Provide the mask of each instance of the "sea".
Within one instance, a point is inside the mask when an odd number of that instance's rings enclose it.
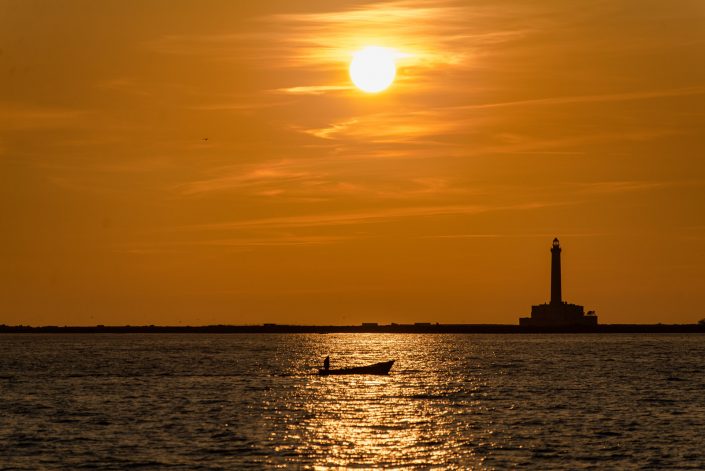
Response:
[[[47,469],[341,469],[705,469],[705,335],[695,334],[506,334],[502,335],[372,334],[0,334],[0,469]],[[317,376],[325,356],[330,356],[332,369],[391,360],[397,361],[388,376]]]

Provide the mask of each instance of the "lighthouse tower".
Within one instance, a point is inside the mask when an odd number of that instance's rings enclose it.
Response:
[[[560,258],[561,248],[558,238],[554,238],[551,249],[552,258],[551,263],[551,293],[550,304],[562,304],[561,281],[561,262]]]
[[[554,238],[551,247],[551,291],[550,302],[532,306],[531,317],[520,318],[520,326],[544,328],[589,328],[597,325],[597,318],[592,311],[585,315],[583,306],[567,303],[562,300],[561,257],[562,250],[558,238]]]

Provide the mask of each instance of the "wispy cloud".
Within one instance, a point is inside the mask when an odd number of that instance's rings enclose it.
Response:
[[[240,237],[209,239],[207,238],[200,238],[197,240],[166,242],[166,246],[173,246],[225,247],[241,247],[245,248],[250,247],[285,246],[308,246],[323,245],[337,243],[353,239],[352,236],[305,235],[304,235],[279,234],[259,237]]]
[[[131,77],[119,77],[100,81],[96,84],[97,89],[108,90],[129,94],[141,96],[150,96],[151,92],[147,90],[145,86],[136,79]]]
[[[420,238],[427,239],[494,239],[517,238],[534,238],[549,239],[556,236],[556,233],[542,232],[538,232],[534,233],[471,233],[421,236]],[[570,233],[563,232],[560,237],[597,237],[609,235],[606,233],[598,232]]]
[[[444,135],[467,132],[466,127],[468,123],[468,119],[455,119],[442,108],[431,108],[423,110],[403,109],[379,113],[371,113],[352,117],[328,124],[324,127],[304,129],[301,132],[323,139],[349,141],[358,141],[366,143],[393,143],[412,142],[439,143],[433,138]]]
[[[532,28],[527,27],[528,21],[517,21],[519,17],[532,15],[532,9],[516,5],[512,7],[470,5],[455,1],[442,0],[432,4],[416,0],[396,0],[355,5],[338,11],[331,5],[331,11],[278,14],[257,18],[240,24],[238,31],[226,31],[202,35],[167,35],[151,41],[146,45],[151,50],[166,54],[196,55],[221,61],[248,60],[257,63],[259,67],[281,69],[305,69],[310,76],[319,77],[345,69],[354,52],[362,47],[373,44],[392,48],[402,53],[397,65],[403,71],[398,78],[400,83],[425,88],[443,86],[427,78],[436,74],[436,67],[466,67],[471,65],[474,58],[482,55],[498,45],[518,40],[531,33],[540,21],[534,17]],[[343,77],[335,81],[304,83],[295,83],[273,90],[277,92],[300,95],[316,95],[346,92],[354,89]]]
[[[481,117],[466,114],[470,111],[520,107],[539,107],[582,104],[624,102],[705,95],[705,86],[604,94],[546,97],[504,102],[486,103],[444,107],[440,106],[411,111],[405,110],[351,117],[321,128],[305,129],[305,133],[324,139],[347,138],[358,138],[376,141],[416,140],[420,137],[451,133],[466,133],[468,128],[484,121]],[[604,139],[612,136],[627,139],[645,139],[672,134],[677,131],[666,129],[641,129],[637,131],[613,133],[600,132],[580,137],[563,136],[562,140]]]
[[[295,95],[320,95],[331,92],[351,91],[354,87],[347,85],[315,85],[313,86],[299,86],[277,89],[273,91],[277,92]]]
[[[427,67],[440,64],[457,65],[465,63],[478,50],[487,45],[501,43],[518,39],[529,31],[524,27],[519,27],[519,23],[500,29],[483,27],[489,18],[497,19],[508,12],[502,7],[469,5],[458,2],[440,1],[432,5],[427,2],[403,0],[397,1],[371,3],[344,10],[324,12],[275,15],[265,20],[291,45],[285,60],[289,66],[330,67],[342,61],[348,61],[353,51],[370,44],[392,47],[407,55],[407,60],[401,62],[404,67]]]
[[[296,165],[286,161],[279,161],[265,164],[242,166],[220,167],[211,171],[213,177],[194,181],[180,185],[178,190],[185,195],[193,195],[228,190],[244,191],[248,190],[265,195],[272,195],[271,191],[277,188],[270,188],[273,183],[277,185],[288,186],[295,182],[319,180],[326,177],[325,173],[302,168],[300,164]]]
[[[445,197],[468,195],[475,193],[477,189],[464,187],[450,178],[426,175],[422,176],[414,176],[401,180],[392,176],[378,175],[370,175],[364,168],[370,159],[387,158],[366,156],[362,158],[323,158],[282,160],[253,165],[229,166],[216,168],[209,172],[210,176],[182,184],[176,188],[182,196],[200,196],[223,192],[237,193],[245,196],[285,199],[292,201],[320,201],[337,199],[343,197],[359,200],[384,200],[388,201],[419,200],[432,201]]]
[[[635,101],[674,97],[685,97],[705,94],[705,86],[688,87],[656,90],[648,90],[635,92],[631,91],[619,93],[587,95],[567,96],[546,97],[504,102],[465,105],[457,108],[462,110],[485,109],[515,107],[547,106],[568,104],[591,103],[601,103]]]
[[[267,100],[269,99],[254,100],[250,97],[242,97],[238,100],[225,100],[217,102],[211,102],[185,106],[186,109],[200,111],[227,111],[244,112],[264,109],[286,105],[292,103],[291,101],[279,100]]]
[[[7,130],[23,130],[75,126],[87,113],[86,111],[67,108],[47,107],[30,105],[15,103],[0,103],[0,129]]]
[[[683,182],[663,181],[599,181],[597,182],[577,183],[571,184],[579,193],[592,194],[610,194],[630,192],[641,191],[645,191],[670,187],[683,184]]]
[[[484,204],[466,205],[428,206],[387,208],[358,212],[322,214],[315,214],[266,218],[211,224],[196,225],[180,227],[176,230],[185,231],[215,231],[245,229],[289,229],[332,226],[339,226],[380,223],[398,219],[455,215],[467,215],[478,214],[493,211],[517,211],[534,210],[560,204],[558,203],[535,201],[501,205],[490,205]]]

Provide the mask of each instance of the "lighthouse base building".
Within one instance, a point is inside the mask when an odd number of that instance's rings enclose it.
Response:
[[[560,259],[561,247],[557,237],[553,242],[551,250],[552,256],[551,279],[551,302],[532,306],[530,317],[523,317],[518,320],[521,327],[593,327],[597,326],[597,317],[592,310],[585,314],[584,306],[568,303],[562,300],[561,283],[561,263]]]
[[[524,317],[519,319],[520,326],[531,327],[592,327],[597,326],[597,316],[590,312],[586,314],[583,306],[564,302],[558,305],[549,303],[532,306],[531,313],[531,317]]]

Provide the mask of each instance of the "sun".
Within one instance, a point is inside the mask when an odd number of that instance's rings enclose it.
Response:
[[[368,46],[354,53],[349,68],[349,72],[352,82],[361,90],[368,93],[375,93],[380,92],[388,88],[393,82],[396,75],[396,59],[398,55],[393,49],[375,46]]]

